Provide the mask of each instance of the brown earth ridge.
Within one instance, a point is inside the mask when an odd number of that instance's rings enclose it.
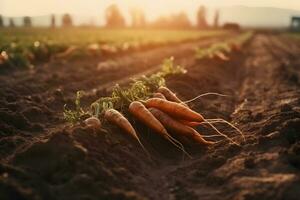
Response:
[[[121,56],[114,58],[114,69],[105,71],[97,68],[98,59],[61,62],[54,61],[30,71],[18,71],[0,76],[0,199],[60,200],[75,199],[151,199],[224,200],[277,199],[294,200],[299,199],[300,191],[300,42],[281,35],[258,33],[245,45],[242,52],[232,53],[228,62],[210,59],[196,60],[194,56],[194,47],[199,46],[206,46],[224,38],[207,39],[203,41],[183,43],[176,47],[168,46]],[[155,71],[163,58],[174,56],[176,63],[187,67],[188,73],[169,77],[166,85],[178,94],[181,99],[187,100],[205,92],[217,92],[229,95],[228,97],[207,96],[190,104],[192,108],[208,118],[224,118],[240,128],[246,136],[245,141],[227,126],[219,125],[220,130],[241,142],[240,146],[223,141],[208,149],[191,144],[186,146],[193,158],[185,158],[180,151],[164,140],[153,134],[141,124],[134,125],[147,149],[151,152],[152,160],[148,158],[138,145],[127,137],[116,127],[108,126],[106,131],[95,131],[87,127],[79,126],[72,128],[62,118],[63,104],[72,104],[75,92],[80,89],[86,92],[82,105],[87,106],[101,96],[108,94],[113,83],[127,84],[130,77]],[[209,130],[198,128],[204,133]]]

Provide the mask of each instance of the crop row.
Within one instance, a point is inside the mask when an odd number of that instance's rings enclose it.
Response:
[[[214,36],[224,33],[221,31],[169,31],[147,30],[118,30],[78,29],[74,28],[74,29],[17,29],[0,30],[1,37],[0,40],[0,68],[15,67],[24,68],[29,67],[33,67],[35,63],[47,61],[52,58],[60,58],[79,57],[91,55],[103,56],[131,51],[135,51],[147,48],[152,48],[172,43],[175,43],[187,40],[194,40],[209,36]]]
[[[249,31],[242,34],[232,39],[227,40],[227,41],[216,43],[212,45],[208,48],[197,48],[196,50],[195,57],[198,59],[210,58],[211,59],[215,58],[226,61],[230,59],[227,55],[233,51],[237,52],[242,50],[242,48],[243,44],[249,40],[253,36],[253,32]]]

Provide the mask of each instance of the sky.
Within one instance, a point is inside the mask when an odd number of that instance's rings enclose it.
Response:
[[[201,5],[205,5],[210,8],[233,6],[238,5],[256,7],[271,7],[292,9],[296,10],[300,10],[300,0],[0,0],[0,14],[10,17],[27,16],[34,16],[47,15],[53,13],[58,14],[67,13],[81,15],[96,16],[100,20],[100,16],[103,17],[105,8],[109,5],[113,3],[117,4],[120,8],[124,16],[128,19],[129,17],[129,8],[136,7],[143,9],[147,17],[150,21],[161,15],[165,15],[182,11],[185,11],[188,15],[190,19],[195,19],[196,9]]]
[[[119,5],[123,10],[127,10],[131,7],[140,7],[145,10],[147,15],[154,16],[183,10],[187,12],[193,12],[201,3],[211,7],[221,6],[244,5],[244,6],[271,7],[294,9],[300,10],[300,0],[63,0],[0,0],[0,14],[8,16],[19,16],[28,15],[32,16],[39,15],[43,15],[51,13],[60,13],[69,12],[75,14],[81,14],[85,15],[87,14],[96,15],[101,12],[110,4],[115,3]]]

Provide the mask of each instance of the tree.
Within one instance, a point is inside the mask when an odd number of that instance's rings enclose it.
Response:
[[[189,28],[191,27],[191,23],[186,14],[187,13],[182,12],[181,13],[174,15],[173,14],[172,21],[172,26],[173,28],[177,28],[182,29]]]
[[[215,11],[214,22],[214,28],[218,28],[219,26],[219,11],[217,10]]]
[[[176,14],[175,14],[165,17],[166,16],[161,16],[156,20],[152,23],[152,27],[159,28],[164,28],[181,29],[186,29],[191,27],[191,23],[186,14],[187,13],[181,12]]]
[[[53,13],[51,16],[51,27],[54,28],[55,28],[56,25],[55,16]]]
[[[124,27],[125,25],[125,20],[116,4],[113,4],[108,7],[105,12],[106,26],[109,27],[113,28],[120,27]]]
[[[200,6],[197,13],[197,26],[200,28],[207,28],[208,24],[207,26],[206,15],[206,10],[205,6]]]
[[[31,27],[32,25],[31,18],[29,16],[25,16],[23,19],[23,23],[24,27]]]
[[[130,15],[131,13],[132,27],[144,27],[146,25],[146,21],[144,12],[141,9],[135,8],[131,10]]]
[[[9,27],[13,28],[14,26],[15,28],[15,24],[13,18],[10,18],[9,21]]]
[[[65,27],[71,27],[73,25],[72,18],[69,14],[64,14],[62,17],[62,26]]]
[[[169,24],[170,24],[169,21],[170,21],[167,17],[163,16],[161,16],[157,18],[152,24],[153,27],[156,28],[168,28]]]
[[[0,28],[4,27],[4,24],[2,15],[0,15]]]

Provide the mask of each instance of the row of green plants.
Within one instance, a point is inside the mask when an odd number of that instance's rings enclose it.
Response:
[[[84,46],[80,46],[60,44],[54,43],[51,41],[36,41],[29,44],[21,44],[17,42],[13,42],[6,45],[0,46],[0,66],[7,67],[22,67],[24,68],[28,67],[32,67],[34,63],[48,61],[52,57],[58,57],[62,58],[73,57],[79,57],[98,54],[96,55],[107,54],[114,54],[131,50],[136,50],[142,47],[139,43],[125,43],[121,46],[115,46],[111,44],[104,44],[92,43]]]
[[[216,56],[220,56],[221,54],[221,59],[224,58],[226,59],[226,54],[230,53],[232,51],[240,51],[244,43],[248,41],[253,35],[253,33],[252,31],[248,31],[238,36],[233,39],[230,39],[226,41],[222,42],[216,43],[212,45],[208,48],[197,48],[196,51],[195,55],[197,59],[209,58],[213,58]]]
[[[23,29],[9,30],[0,30],[0,67],[33,67],[34,63],[47,61],[53,57],[80,57],[90,55],[103,55],[139,50],[144,48],[153,47],[170,43],[178,42],[189,39],[198,39],[202,37],[224,34],[222,31],[172,31],[138,30],[122,30],[80,29],[56,29]]]
[[[22,67],[24,68],[28,67],[32,67],[34,62],[43,61],[47,61],[53,55],[59,52],[65,51],[64,50],[68,47],[63,45],[53,44],[50,42],[42,42],[36,41],[31,44],[29,44],[23,45],[16,42],[12,42],[12,43],[0,46],[0,66],[5,67]]]

